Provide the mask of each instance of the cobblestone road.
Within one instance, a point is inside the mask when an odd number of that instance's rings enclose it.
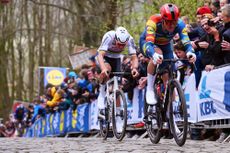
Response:
[[[197,141],[187,140],[186,144],[182,147],[177,146],[173,139],[162,139],[159,144],[155,145],[151,143],[149,139],[146,138],[142,139],[125,138],[122,142],[117,142],[114,138],[110,138],[104,142],[101,138],[94,138],[89,138],[0,138],[0,152],[4,153],[13,152],[40,152],[44,153],[57,152],[68,152],[75,153],[73,152],[94,153],[104,153],[117,152],[146,153],[150,152],[165,153],[182,153],[180,152],[201,153],[213,152],[218,153],[230,153],[230,147],[229,143],[225,143],[221,144],[216,142],[206,141]]]

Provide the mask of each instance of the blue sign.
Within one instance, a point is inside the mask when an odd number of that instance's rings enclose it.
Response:
[[[201,88],[201,92],[199,96],[201,98],[199,99],[210,98],[211,90],[207,90],[206,87],[207,76],[205,76],[202,80]]]
[[[45,69],[44,67],[44,86],[45,86],[49,83],[56,86],[56,85],[60,85],[63,81],[66,76],[66,68],[55,68],[51,67],[53,68],[46,67]]]
[[[84,103],[86,104],[79,105],[77,109],[78,114],[77,117],[77,121],[76,130],[79,131],[84,132],[88,132],[89,130],[89,105],[88,103]]]
[[[224,90],[224,98],[223,102],[225,105],[225,109],[230,112],[230,72],[227,72],[225,75]]]

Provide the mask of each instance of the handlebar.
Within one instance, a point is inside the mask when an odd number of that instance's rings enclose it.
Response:
[[[179,58],[177,59],[163,59],[163,63],[164,62],[176,63],[178,61],[189,61],[189,59]],[[195,63],[193,63],[194,69],[197,70]]]
[[[111,74],[116,75],[131,75],[131,73],[129,72],[110,72]]]
[[[176,59],[163,59],[163,62],[171,62],[176,63],[178,61],[188,61],[188,59],[180,58]]]

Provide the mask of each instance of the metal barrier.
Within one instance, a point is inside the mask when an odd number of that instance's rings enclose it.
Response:
[[[190,128],[201,129],[219,129],[230,128],[230,119],[221,119],[219,120],[212,120],[204,121],[196,123],[194,123],[190,124]]]

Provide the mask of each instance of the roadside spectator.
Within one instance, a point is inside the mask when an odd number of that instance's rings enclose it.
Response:
[[[220,8],[220,4],[219,0],[212,0],[211,2],[211,6],[210,6],[213,14],[216,18],[217,15],[217,11],[218,12]]]
[[[40,104],[42,104],[42,98],[41,100],[40,96],[36,97],[33,101],[34,105],[34,113],[32,118],[31,121],[32,125],[35,121],[36,120],[41,117],[44,117],[46,115],[46,111],[44,107]]]
[[[178,68],[179,73],[178,78],[179,76],[179,80],[182,86],[183,86],[186,76],[189,76],[192,72],[192,68],[191,64],[187,61],[178,61],[176,64],[177,70]],[[187,58],[184,45],[183,44],[181,41],[178,41],[174,46],[174,51],[177,57],[178,58],[183,59],[187,59]]]
[[[230,63],[230,4],[227,4],[223,6],[221,10],[222,12],[222,19],[224,23],[224,26],[222,30],[222,37],[223,39],[221,44],[222,50],[222,51],[224,54],[224,63],[226,64]],[[218,140],[216,141],[221,142],[223,142],[228,135],[229,137],[230,131],[230,129],[223,129]]]
[[[188,33],[191,29],[192,28],[190,24],[188,16],[182,16],[181,18],[185,24],[188,31]]]
[[[190,40],[194,41],[195,40],[199,39],[201,37],[205,34],[205,32],[200,25],[200,22],[204,14],[210,14],[212,13],[210,8],[206,6],[202,6],[204,7],[199,7],[197,10],[196,15],[196,19],[197,27],[191,29],[188,33]]]
[[[26,121],[26,125],[27,127],[31,126],[31,121],[33,117],[34,113],[34,104],[29,104],[29,105],[27,109],[28,111]]]
[[[222,50],[224,53],[224,62],[225,64],[230,63],[230,4],[226,4],[221,10],[222,10],[222,19],[224,23],[224,26],[221,32],[222,32],[222,39],[223,39],[221,44]]]
[[[211,3],[211,0],[204,0],[204,6],[205,6],[209,7]]]
[[[2,130],[2,134],[5,136],[3,137],[14,137],[16,129],[15,128],[14,123],[10,121],[6,121],[5,124],[5,128],[3,132]]]
[[[220,9],[222,9],[227,3],[228,5],[228,0],[220,0]]]
[[[202,19],[201,24],[202,28],[208,33],[199,40],[195,42],[196,47],[201,50],[201,49],[205,49],[202,52],[202,57],[201,61],[203,66],[204,66],[206,71],[210,71],[211,70],[216,66],[222,65],[224,63],[223,60],[223,54],[221,51],[221,40],[219,32],[212,20],[214,16],[210,15],[204,15],[206,16]]]

